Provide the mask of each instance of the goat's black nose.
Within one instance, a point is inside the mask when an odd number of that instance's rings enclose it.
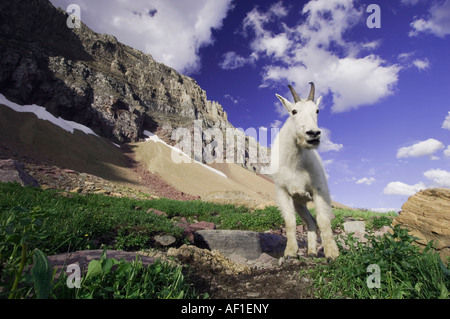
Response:
[[[310,136],[312,138],[316,138],[320,136],[321,135],[321,131],[320,130],[316,131],[310,130],[311,131],[307,131],[306,134]]]

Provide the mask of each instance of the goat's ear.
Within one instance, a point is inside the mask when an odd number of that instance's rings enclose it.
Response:
[[[283,97],[277,94],[276,95],[277,97],[282,103],[289,113],[292,111],[292,106],[291,108],[292,103]]]
[[[320,96],[317,100],[316,102],[316,106],[319,107],[320,104],[323,97],[324,96]]]

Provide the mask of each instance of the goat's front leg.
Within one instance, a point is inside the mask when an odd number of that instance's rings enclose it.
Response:
[[[331,221],[333,217],[330,198],[325,194],[319,191],[314,193],[314,202],[316,207],[317,223],[320,230],[325,257],[334,259],[339,256],[339,250],[335,240],[334,239],[331,228]]]
[[[296,257],[298,250],[298,245],[296,235],[296,215],[292,198],[286,190],[282,189],[277,189],[277,202],[285,222],[286,228],[287,245],[284,254],[285,257]]]

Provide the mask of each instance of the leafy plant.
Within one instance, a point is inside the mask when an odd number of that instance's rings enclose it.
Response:
[[[351,235],[345,240],[346,250],[341,246],[341,255],[328,265],[322,265],[312,270],[311,274],[317,288],[315,292],[318,297],[323,298],[415,298],[449,298],[450,277],[445,270],[439,256],[433,249],[432,243],[422,250],[413,243],[417,238],[409,235],[408,231],[397,225],[392,228],[393,232],[385,234],[382,238],[366,235],[368,243],[356,242]],[[370,265],[377,265],[380,270],[380,288],[370,288],[366,281],[369,276],[366,268]]]
[[[70,289],[64,284],[66,280],[67,276],[63,276],[53,290],[52,297],[57,298],[92,299],[170,299],[197,298],[198,296],[189,283],[187,283],[180,267],[171,266],[158,260],[153,264],[149,266],[145,266],[138,258],[131,263],[124,260],[118,260],[111,258],[106,258],[106,252],[105,250],[99,260],[93,260],[89,263],[86,275],[81,282],[80,288]]]
[[[10,288],[8,299],[14,299],[19,297],[21,293],[19,285],[23,278],[24,268],[28,263],[36,245],[43,242],[48,236],[43,227],[48,214],[43,212],[39,207],[35,207],[32,211],[22,207],[13,207],[0,221],[0,268],[0,280],[6,286]],[[39,261],[39,252],[35,250],[35,258]]]

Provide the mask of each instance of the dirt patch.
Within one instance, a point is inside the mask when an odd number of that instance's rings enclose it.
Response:
[[[236,262],[226,257],[220,252],[216,250],[211,251],[193,246],[185,245],[177,249],[171,248],[164,257],[175,258],[178,264],[182,265],[185,274],[198,293],[203,294],[207,293],[211,299],[310,299],[314,297],[312,287],[311,280],[307,275],[307,270],[318,265],[313,259],[303,258],[286,260],[283,258],[279,259],[277,265],[268,265],[262,268],[251,266],[247,263]]]
[[[278,267],[271,269],[252,269],[249,274],[244,273],[231,275],[220,272],[205,271],[205,268],[193,265],[185,271],[190,280],[198,293],[208,293],[210,299],[314,299],[313,290],[310,277],[309,279],[303,272],[315,265],[307,261],[292,260]]]

